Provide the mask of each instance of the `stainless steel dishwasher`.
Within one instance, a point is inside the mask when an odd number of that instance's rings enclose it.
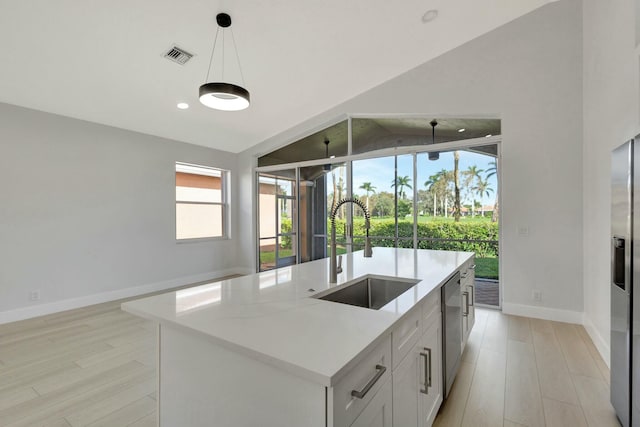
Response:
[[[448,397],[452,385],[460,363],[462,335],[462,318],[460,280],[460,275],[458,271],[441,287],[441,294],[443,321],[443,356],[444,398]]]

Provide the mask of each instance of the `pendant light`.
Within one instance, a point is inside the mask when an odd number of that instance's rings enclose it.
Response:
[[[325,147],[325,156],[328,160],[330,158],[329,155],[329,147],[330,141],[329,139],[325,137],[324,141]],[[323,166],[323,170],[329,172],[327,171],[331,171],[332,167],[333,166],[329,163],[324,165]]]
[[[429,123],[432,127],[432,145],[436,144],[435,143],[435,128],[438,124],[438,122],[434,119]],[[428,159],[434,161],[439,159],[439,152],[435,151],[433,151],[428,153]]]
[[[239,70],[243,86],[244,81],[234,36],[233,32],[230,28],[231,24],[231,17],[225,13],[221,13],[216,16],[218,26],[215,37],[205,83],[199,87],[199,98],[201,103],[210,108],[227,111],[235,111],[242,110],[248,107],[250,102],[250,94],[244,87],[224,81],[225,50],[224,47],[225,28],[229,28],[231,33],[232,41]],[[222,27],[222,81],[218,82],[209,82],[209,76],[211,69],[215,50],[219,33]]]

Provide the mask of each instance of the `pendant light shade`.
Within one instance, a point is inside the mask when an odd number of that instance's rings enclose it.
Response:
[[[250,105],[250,95],[248,90],[241,86],[231,83],[222,81],[214,82],[209,82],[209,75],[211,70],[218,37],[221,27],[222,29],[222,80],[224,80],[225,49],[224,48],[224,31],[231,26],[231,17],[225,13],[219,13],[216,18],[218,26],[211,54],[209,66],[204,84],[199,87],[199,99],[201,103],[209,108],[226,111],[237,111],[245,109]],[[244,85],[244,80],[235,41],[231,30],[234,51],[243,85]]]
[[[245,109],[250,105],[250,95],[247,90],[240,86],[229,83],[207,83],[200,86],[199,93],[200,102],[204,105],[210,108],[227,111],[237,111]]]

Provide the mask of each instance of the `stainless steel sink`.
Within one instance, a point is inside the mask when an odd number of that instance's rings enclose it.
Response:
[[[399,296],[406,291],[414,286],[419,281],[411,279],[405,279],[370,277],[366,276],[350,284],[345,284],[334,290],[326,291],[313,296],[314,298],[351,305],[377,310]]]

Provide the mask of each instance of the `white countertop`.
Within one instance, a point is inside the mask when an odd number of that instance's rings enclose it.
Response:
[[[364,258],[361,251],[343,256],[343,272],[338,274],[338,284],[329,284],[329,258],[181,290],[123,303],[121,309],[136,315],[197,333],[208,340],[326,386],[332,386],[347,369],[348,365],[365,349],[374,345],[388,333],[393,325],[418,302],[439,286],[474,254],[469,252],[463,252],[381,248],[375,247],[372,258]],[[415,286],[379,310],[374,310],[312,298],[310,296],[366,275],[375,275],[421,280]]]

